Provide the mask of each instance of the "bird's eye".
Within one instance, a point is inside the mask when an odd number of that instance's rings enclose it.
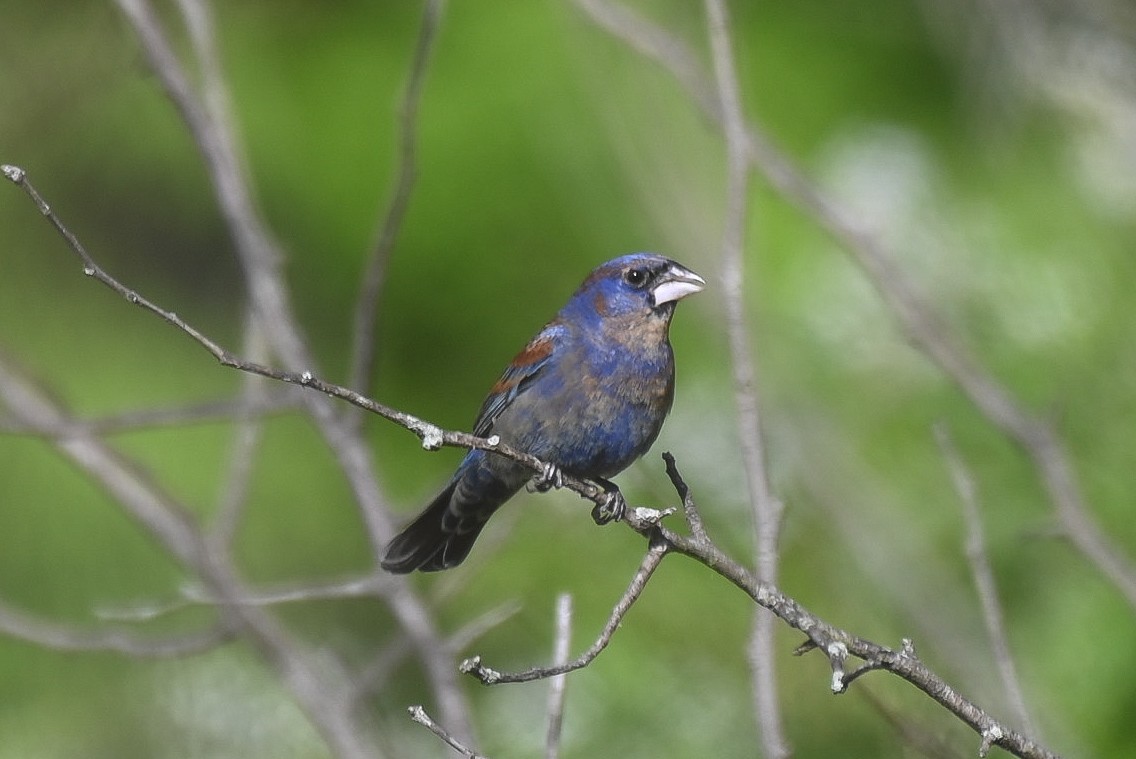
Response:
[[[630,285],[637,288],[642,286],[647,282],[648,276],[646,270],[639,268],[633,268],[626,271],[624,275],[624,280]]]

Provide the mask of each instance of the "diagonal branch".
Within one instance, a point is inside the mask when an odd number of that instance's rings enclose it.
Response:
[[[987,550],[981,515],[979,509],[976,483],[955,445],[945,425],[940,423],[934,427],[935,438],[946,462],[959,500],[967,530],[966,553],[981,605],[984,620],[1004,689],[1019,725],[1028,733],[1037,735],[1038,731],[1027,706],[1007,637],[1003,612]]]
[[[256,205],[230,109],[227,87],[214,40],[213,22],[206,0],[178,0],[200,68],[202,98],[195,91],[148,0],[115,0],[118,6],[133,28],[154,71],[183,120],[201,154],[222,215],[234,241],[250,301],[273,351],[284,365],[300,374],[318,369],[293,309],[282,268],[284,256]],[[359,431],[333,404],[315,394],[304,394],[308,412],[344,474],[365,525],[375,562],[394,528],[370,452]],[[419,596],[404,584],[383,597],[400,623],[411,632],[444,716],[455,731],[472,736],[472,719],[446,655],[444,643],[432,615]]]
[[[59,651],[109,651],[137,658],[175,658],[209,651],[231,640],[234,632],[224,624],[215,624],[202,630],[182,635],[161,637],[139,635],[125,630],[105,629],[87,630],[41,619],[11,606],[5,602],[0,602],[0,633],[43,647]]]
[[[615,628],[642,593],[661,561],[670,554],[686,555],[739,588],[760,606],[806,636],[806,642],[797,649],[798,655],[817,649],[826,655],[832,669],[831,690],[843,694],[854,680],[872,671],[886,671],[907,681],[949,711],[980,736],[980,756],[985,756],[991,747],[998,746],[1015,755],[1029,759],[1057,759],[1057,755],[1031,737],[1009,728],[956,690],[922,662],[910,640],[905,639],[898,650],[870,641],[827,623],[771,583],[763,581],[755,573],[724,553],[703,530],[695,528],[698,509],[691,491],[683,479],[671,454],[663,453],[668,475],[682,501],[691,535],[681,534],[661,524],[661,519],[673,512],[639,508],[628,510],[624,518],[630,527],[648,539],[649,548],[629,588],[619,599],[600,638],[589,650],[568,665],[531,668],[520,672],[502,672],[485,666],[479,656],[464,661],[460,668],[486,685],[528,681],[560,675],[588,665],[603,650]],[[851,658],[863,662],[849,671]]]
[[[243,270],[251,304],[273,350],[286,365],[301,371],[314,369],[315,362],[293,312],[282,270],[283,255],[255,206],[227,104],[228,98],[213,40],[211,16],[203,0],[179,0],[197,53],[201,61],[204,101],[197,96],[148,0],[115,0],[139,38],[153,68],[200,150],[223,216],[236,245],[237,256]],[[363,517],[376,557],[394,528],[385,508],[375,472],[358,437],[338,419],[330,405],[317,397],[306,397],[307,408],[346,475]]]
[[[936,314],[928,300],[898,266],[881,237],[859,226],[852,215],[815,185],[793,161],[781,151],[754,121],[747,126],[748,158],[782,197],[811,217],[842,246],[867,276],[911,343],[935,363],[990,422],[1027,453],[1046,491],[1062,528],[1079,551],[1120,590],[1130,605],[1136,609],[1136,565],[1101,529],[1088,509],[1067,449],[1052,425],[1025,409],[1017,397],[966,349],[961,341]],[[573,0],[592,21],[668,71],[709,119],[723,124],[724,108],[711,82],[683,41],[628,8],[600,0]]]
[[[665,454],[668,473],[683,503],[692,535],[681,535],[659,523],[671,510],[628,509],[623,520],[649,540],[649,549],[628,590],[617,605],[602,636],[585,655],[562,667],[540,668],[515,675],[494,672],[473,659],[467,666],[486,682],[523,681],[560,674],[586,665],[602,651],[622,618],[641,593],[663,557],[672,552],[689,556],[726,579],[809,639],[800,650],[821,649],[833,668],[832,690],[842,693],[850,682],[869,670],[886,670],[913,684],[981,734],[983,750],[995,744],[1021,757],[1048,759],[1057,756],[1029,738],[1003,725],[951,687],[921,662],[909,640],[897,652],[825,623],[780,590],[730,558],[708,538],[692,495],[669,454]],[[276,666],[286,684],[340,758],[371,756],[363,732],[356,723],[348,674],[325,658],[316,663],[277,621],[258,605],[241,603],[248,595],[225,554],[213,554],[189,510],[140,475],[137,469],[102,441],[85,434],[54,441],[57,448],[115,498],[130,515],[217,594],[222,614],[246,631],[263,655]],[[238,359],[175,315],[149,302],[101,270],[29,183],[23,170],[5,165],[1,171],[29,195],[82,259],[89,275],[193,337],[224,365],[320,391],[379,414],[417,433],[429,449],[450,445],[490,450],[542,472],[545,462],[502,444],[495,438],[485,439],[464,433],[450,432],[305,373],[284,372]],[[65,427],[72,423],[61,408],[0,361],[0,396],[18,422],[32,426]],[[599,503],[605,496],[598,484],[565,476],[564,486]],[[422,619],[400,619],[417,645],[429,632],[429,621]],[[392,580],[390,596],[406,595],[406,583]],[[850,673],[844,668],[849,655],[865,662]],[[397,612],[413,611],[418,606],[391,604]]]
[[[807,636],[807,642],[797,650],[802,653],[815,648],[825,653],[833,670],[832,691],[842,693],[854,679],[869,671],[885,670],[907,681],[943,706],[980,735],[984,746],[997,745],[1018,756],[1052,758],[1057,756],[1030,737],[1013,730],[995,719],[944,681],[919,659],[910,640],[897,651],[862,638],[825,622],[770,583],[761,581],[755,574],[730,558],[707,537],[681,535],[658,523],[649,521],[630,525],[655,543],[661,540],[670,551],[690,557],[729,581],[748,595],[759,605],[771,611],[786,623]],[[668,474],[688,510],[696,510],[689,488],[679,473],[672,456],[664,454]],[[865,663],[850,672],[845,671],[849,655]]]
[[[16,423],[8,418],[0,419],[0,434],[51,437],[64,437],[80,433],[105,436],[142,430],[194,425],[226,420],[236,417],[249,419],[294,411],[299,407],[298,392],[292,388],[277,389],[267,390],[251,402],[247,396],[231,400],[210,401],[162,408],[129,410],[105,416],[71,420],[72,426],[64,428],[38,427]]]
[[[148,0],[115,0],[134,29],[155,72],[186,125],[203,157],[220,209],[236,245],[251,304],[275,354],[301,378],[316,365],[293,312],[282,270],[283,255],[254,203],[227,103],[227,92],[213,39],[211,15],[204,0],[179,0],[200,63],[204,102],[196,95]],[[375,558],[394,531],[371,455],[358,431],[325,399],[305,393],[307,409],[345,475],[363,519]],[[460,734],[473,735],[468,704],[457,683],[443,641],[429,610],[405,582],[383,596],[400,624],[411,633],[447,722]],[[176,316],[140,299],[126,288],[119,286],[121,294],[170,322],[181,322]],[[199,333],[192,336],[224,363],[225,351]],[[53,222],[77,253],[82,246],[54,218]],[[17,183],[23,172],[5,167],[4,174]],[[40,198],[41,212],[54,216]]]
[[[231,451],[227,457],[228,471],[208,537],[214,544],[213,550],[229,552],[241,526],[252,478],[253,464],[263,436],[263,425],[260,418],[244,414],[234,416],[236,423],[232,436]],[[253,356],[262,356],[267,350],[263,334],[250,312],[245,319],[244,351]],[[247,375],[244,379],[242,394],[247,404],[252,406],[263,401],[268,392],[268,382],[254,375]]]
[[[25,192],[66,241],[71,249],[81,260],[84,273],[106,286],[132,304],[152,313],[191,338],[225,367],[309,389],[346,402],[401,426],[417,435],[425,450],[437,450],[443,447],[456,447],[491,451],[526,465],[536,473],[542,472],[547,464],[536,457],[505,444],[498,437],[482,438],[468,433],[445,430],[432,423],[374,400],[349,388],[326,381],[307,371],[296,372],[277,369],[239,357],[194,327],[175,313],[165,309],[124,285],[98,265],[78,239],[67,227],[30,182],[25,171],[19,167],[2,165],[0,172]],[[563,486],[598,504],[605,502],[606,492],[598,483],[564,475]],[[18,423],[39,428],[55,429],[64,423],[69,430],[74,423],[68,420],[53,422],[45,426],[43,422],[33,424],[16,419]],[[401,593],[391,592],[396,597]]]
[[[421,705],[413,705],[407,708],[410,718],[415,722],[422,725],[466,759],[487,759],[486,757],[470,748],[463,743],[448,730],[434,720]]]
[[[364,759],[374,754],[343,696],[346,671],[328,656],[317,660],[272,617],[261,608],[234,603],[245,595],[243,586],[224,556],[213,553],[189,509],[147,478],[138,465],[102,441],[87,434],[53,440],[56,450],[112,497],[130,517],[187,570],[201,579],[218,599],[223,621],[244,633],[262,656],[276,667],[285,685],[340,759]],[[17,419],[30,425],[67,425],[69,413],[0,358],[0,399]]]
[[[199,98],[148,0],[114,0],[134,29],[152,68],[184,122],[201,154],[215,191],[220,209],[233,237],[252,303],[269,336],[274,349],[289,366],[310,366],[314,363],[296,323],[281,269],[283,256],[256,208],[233,127],[226,91],[213,39],[211,15],[206,4],[200,0],[180,0],[179,5],[186,19],[194,47],[201,62],[204,99]]]
[[[562,675],[586,667],[607,647],[626,614],[641,595],[647,583],[667,553],[667,547],[660,543],[651,546],[627,589],[616,604],[605,626],[596,641],[586,650],[573,660],[546,667],[535,667],[515,673],[500,672],[484,665],[480,656],[474,656],[463,661],[459,667],[460,671],[473,677],[486,685],[526,682]]]

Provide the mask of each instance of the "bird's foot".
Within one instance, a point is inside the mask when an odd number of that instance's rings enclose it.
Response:
[[[627,507],[627,503],[621,492],[613,486],[605,492],[603,501],[597,504],[591,512],[593,520],[598,526],[622,519]]]
[[[564,483],[564,476],[562,470],[556,465],[550,462],[546,462],[541,472],[533,477],[528,483],[527,488],[529,492],[546,492],[554,488],[559,489],[563,487]]]

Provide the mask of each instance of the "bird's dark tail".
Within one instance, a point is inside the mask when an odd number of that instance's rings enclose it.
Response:
[[[419,569],[426,571],[442,570],[459,564],[468,554],[484,523],[478,523],[465,533],[452,532],[444,529],[444,523],[458,480],[455,479],[397,536],[387,546],[381,561],[382,568],[392,573],[403,574]]]
[[[439,571],[457,566],[466,558],[486,522],[495,510],[516,492],[521,485],[512,486],[474,467],[472,471],[460,471],[444,490],[398,535],[387,545],[380,563],[383,569],[396,574],[404,574],[416,571]]]

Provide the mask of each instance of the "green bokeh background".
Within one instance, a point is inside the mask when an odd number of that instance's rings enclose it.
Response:
[[[1076,14],[1049,27],[1053,69],[1024,74],[976,4],[932,12],[933,3],[732,3],[745,107],[806,170],[884,236],[905,271],[989,368],[1065,437],[1092,512],[1115,541],[1136,556],[1132,452],[1136,447],[1136,311],[1131,137],[1109,129],[1136,105],[1132,19],[1117,5],[1116,27],[1097,27]],[[717,269],[725,183],[721,138],[666,74],[590,24],[569,2],[451,2],[439,33],[420,111],[418,180],[382,299],[376,398],[451,428],[466,428],[498,371],[596,263],[629,250],[661,250],[706,275],[711,286],[679,309],[673,331],[680,376],[675,410],[654,452],[618,480],[635,503],[673,502],[657,451],[672,450],[700,499],[711,534],[737,557],[749,556],[752,531],[738,456]],[[995,714],[1009,718],[963,554],[963,521],[930,426],[947,423],[976,479],[1011,644],[1041,737],[1068,756],[1126,756],[1136,741],[1136,616],[1117,590],[1054,533],[1050,507],[1029,464],[898,331],[869,284],[816,223],[755,181],[747,249],[748,290],[773,476],[786,505],[782,587],[831,622],[886,644],[911,636],[928,664]],[[198,155],[125,23],[108,3],[0,1],[0,161],[21,165],[105,269],[230,347],[239,348],[243,308],[241,275]],[[258,199],[286,252],[289,284],[325,378],[345,377],[356,284],[396,167],[398,106],[421,14],[417,2],[241,2],[216,7],[222,53]],[[0,637],[0,757],[325,757],[327,751],[265,666],[241,644],[167,663],[55,651]],[[569,681],[564,756],[755,756],[757,744],[745,647],[754,611],[744,597],[692,562],[668,559],[603,656]],[[95,285],[20,192],[0,187],[0,349],[84,418],[233,397],[241,383],[182,335]],[[174,600],[185,577],[113,503],[33,436],[0,434],[0,598],[31,613],[85,627],[101,624],[100,612]],[[643,545],[629,530],[595,528],[576,497],[520,496],[460,571],[415,579],[449,632],[506,603],[520,610],[469,648],[499,668],[523,668],[549,657],[556,595],[574,596],[574,650],[592,639],[638,564]],[[237,551],[246,576],[259,583],[327,579],[364,571],[372,560],[347,486],[309,422],[287,413],[270,418]],[[908,748],[861,692],[966,756],[978,739],[917,691],[879,674],[834,700],[822,658],[789,656],[799,637],[779,629],[777,665],[789,738],[799,756],[907,756]],[[233,425],[215,422],[113,436],[164,486],[207,519],[222,492]],[[484,752],[495,757],[541,755],[545,685],[467,686]],[[310,641],[363,663],[391,639],[392,621],[375,602],[340,601],[293,605],[280,613]],[[443,482],[461,453],[424,454],[413,435],[376,419],[366,424],[387,496],[406,517]],[[391,756],[445,756],[447,749],[405,718],[404,705],[431,698],[411,661],[369,706]],[[634,5],[706,56],[701,5],[675,0]],[[1062,68],[1056,45],[1074,32],[1116,43],[1118,72]],[[190,609],[137,626],[156,633],[188,629],[208,613]]]

